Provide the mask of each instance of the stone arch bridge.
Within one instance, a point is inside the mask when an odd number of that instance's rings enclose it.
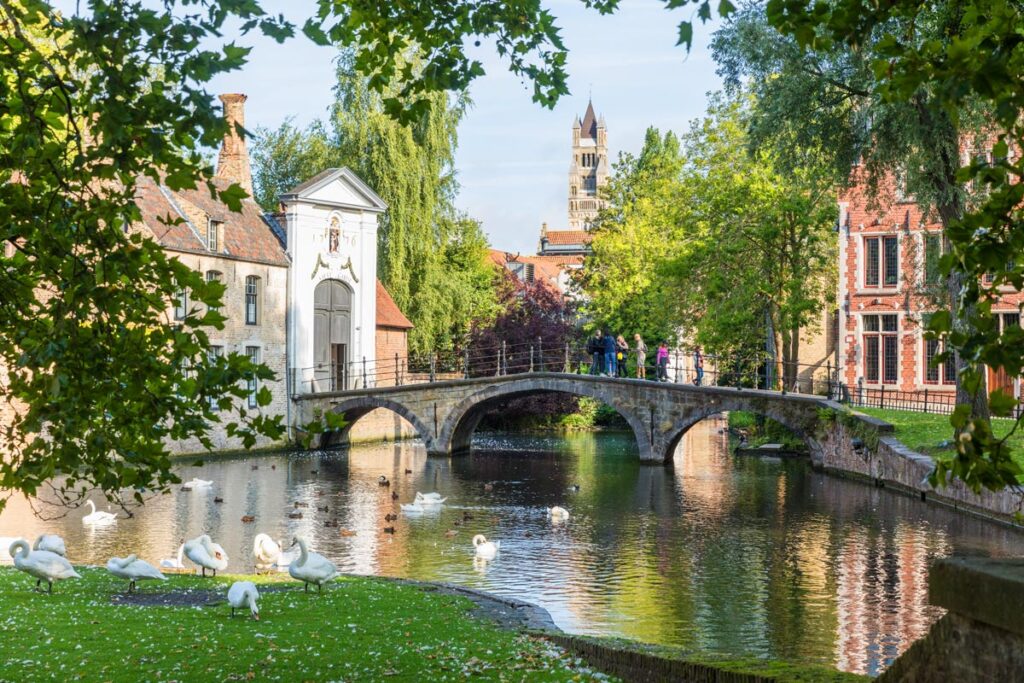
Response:
[[[550,372],[541,372],[504,376],[453,380],[419,384],[301,395],[294,397],[299,409],[300,424],[306,424],[317,415],[328,412],[344,413],[348,421],[346,428],[327,437],[330,443],[347,443],[350,427],[362,416],[377,408],[389,409],[407,420],[418,432],[430,454],[445,455],[468,449],[475,429],[484,415],[507,400],[545,393],[563,393],[594,398],[616,409],[632,427],[642,462],[658,463],[669,461],[682,436],[694,425],[706,418],[724,411],[743,410],[766,416],[784,425],[807,443],[813,461],[821,461],[823,449],[815,434],[821,408],[836,405],[822,397],[760,390],[697,386]]]

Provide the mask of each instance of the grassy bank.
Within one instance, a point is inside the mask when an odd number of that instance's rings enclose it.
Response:
[[[911,449],[936,457],[953,453],[952,440],[953,432],[948,415],[927,414],[907,411],[886,410],[874,408],[855,408],[856,411],[882,419],[892,424],[895,430],[894,436]],[[1014,460],[1024,469],[1024,432],[1019,430],[1009,437],[1008,443],[1011,447]],[[1005,419],[992,420],[993,430],[997,437],[1005,437],[1013,429],[1014,421]]]
[[[594,678],[561,649],[545,641],[498,628],[494,623],[467,617],[473,604],[467,599],[374,579],[340,578],[321,594],[303,592],[295,581],[263,580],[259,622],[240,615],[232,619],[223,597],[233,578],[202,579],[191,576],[170,576],[166,584],[144,586],[146,595],[173,591],[181,604],[174,606],[113,605],[110,599],[127,586],[101,569],[81,569],[82,579],[61,582],[52,596],[33,592],[34,580],[8,567],[0,570],[0,661],[4,661],[0,681],[181,681],[276,680],[285,681],[450,680],[509,680],[568,681]]]
[[[616,681],[615,676],[599,673],[596,665],[632,680],[648,680],[651,671],[676,671],[681,663],[717,680],[765,683],[850,682],[868,680],[823,666],[790,664],[760,659],[737,659],[605,638],[555,637],[561,644],[477,617],[470,599],[425,587],[366,577],[345,577],[330,584],[322,593],[306,592],[286,577],[221,577],[205,579],[190,575],[169,575],[167,583],[145,585],[137,596],[124,596],[126,583],[97,568],[80,568],[81,579],[61,582],[52,595],[34,591],[35,580],[7,566],[0,571],[0,681],[370,681],[387,680]],[[233,619],[224,597],[230,583],[241,578],[260,584],[260,621],[253,621],[243,609]]]

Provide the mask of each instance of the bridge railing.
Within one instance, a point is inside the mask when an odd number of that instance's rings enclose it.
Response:
[[[497,377],[535,372],[612,375],[611,369],[604,366],[605,354],[589,354],[585,345],[561,343],[539,338],[530,342],[511,343],[498,341],[453,351],[403,356],[396,355],[371,361],[363,359],[342,363],[326,363],[312,367],[292,370],[289,377],[291,395],[304,395],[484,377]],[[775,366],[756,354],[704,357],[702,372],[697,371],[692,354],[679,351],[671,351],[661,369],[657,365],[657,349],[650,349],[646,355],[645,370],[646,380],[763,389],[823,395],[830,395],[833,371],[828,364],[802,365],[782,374],[786,379],[785,386]],[[628,350],[624,362],[618,362],[615,377],[638,379],[637,356],[635,350]]]

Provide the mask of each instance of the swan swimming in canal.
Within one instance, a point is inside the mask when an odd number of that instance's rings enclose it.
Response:
[[[434,492],[423,494],[419,492],[416,492],[414,503],[421,505],[442,505],[448,498],[441,498],[441,494]]]
[[[483,534],[478,534],[473,537],[472,543],[475,549],[476,556],[486,560],[494,559],[500,547],[500,541],[496,542],[488,541]]]
[[[201,488],[207,488],[212,486],[214,482],[211,480],[205,480],[197,478],[193,478],[192,480],[183,484],[183,485],[192,489]]]
[[[106,569],[115,576],[129,580],[128,593],[134,592],[138,581],[151,579],[156,580],[166,580],[165,576],[156,568],[143,560],[138,559],[136,555],[132,554],[124,558],[111,558],[106,565]]]
[[[160,567],[166,569],[171,569],[180,570],[185,568],[183,562],[184,544],[180,544],[176,558],[160,559]]]
[[[33,545],[33,550],[38,551],[47,551],[52,552],[66,558],[66,548],[64,540],[59,535],[49,534],[43,534],[38,537]]]
[[[116,521],[117,518],[115,514],[105,511],[97,511],[94,502],[91,500],[87,500],[86,504],[91,508],[92,512],[82,518],[82,522],[88,524],[103,524]]]
[[[335,578],[340,574],[336,566],[320,554],[308,551],[306,541],[301,537],[295,537],[293,545],[298,544],[300,549],[300,556],[290,563],[288,570],[291,577],[304,582],[304,588],[307,592],[309,583],[315,584],[321,590],[323,584]]]
[[[567,521],[569,518],[569,513],[566,509],[559,506],[548,508],[548,516],[554,521]]]
[[[257,602],[259,595],[257,588],[252,582],[246,581],[239,581],[232,584],[229,589],[227,595],[228,602],[231,608],[231,616],[234,617],[235,611],[237,609],[249,608],[251,615],[254,620],[259,620],[259,610]]]
[[[222,547],[212,541],[209,535],[206,534],[186,542],[184,546],[184,554],[194,563],[202,568],[202,576],[206,577],[206,570],[211,569],[216,577],[216,571],[226,569],[228,562],[228,557]]]
[[[52,593],[53,582],[71,578],[82,578],[76,572],[70,562],[63,557],[52,552],[41,550],[33,552],[26,540],[18,540],[11,544],[9,551],[14,560],[15,568],[36,578],[38,588],[43,580],[48,582],[48,592]]]

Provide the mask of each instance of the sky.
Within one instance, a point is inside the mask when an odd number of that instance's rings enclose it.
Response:
[[[660,0],[624,0],[618,13],[606,17],[585,8],[580,0],[549,0],[544,4],[557,16],[568,51],[569,94],[551,111],[531,101],[531,92],[486,43],[475,52],[488,73],[474,82],[469,93],[474,103],[460,126],[456,166],[461,187],[457,208],[480,220],[493,247],[513,252],[534,253],[542,221],[552,230],[567,228],[568,175],[573,118],[585,112],[589,94],[597,112],[606,118],[610,156],[614,162],[620,151],[639,152],[647,126],[681,132],[706,110],[707,94],[721,87],[707,47],[713,25],[696,25],[693,51],[675,45],[679,20],[693,16],[693,9],[667,11]],[[332,99],[334,50],[314,45],[301,35],[280,45],[262,36],[239,37],[237,43],[253,47],[248,64],[240,71],[218,77],[211,84],[211,91],[247,93],[246,126],[275,128],[290,117],[301,126],[325,116]],[[263,0],[262,6],[271,13],[282,13],[300,27],[314,7],[312,0]]]

